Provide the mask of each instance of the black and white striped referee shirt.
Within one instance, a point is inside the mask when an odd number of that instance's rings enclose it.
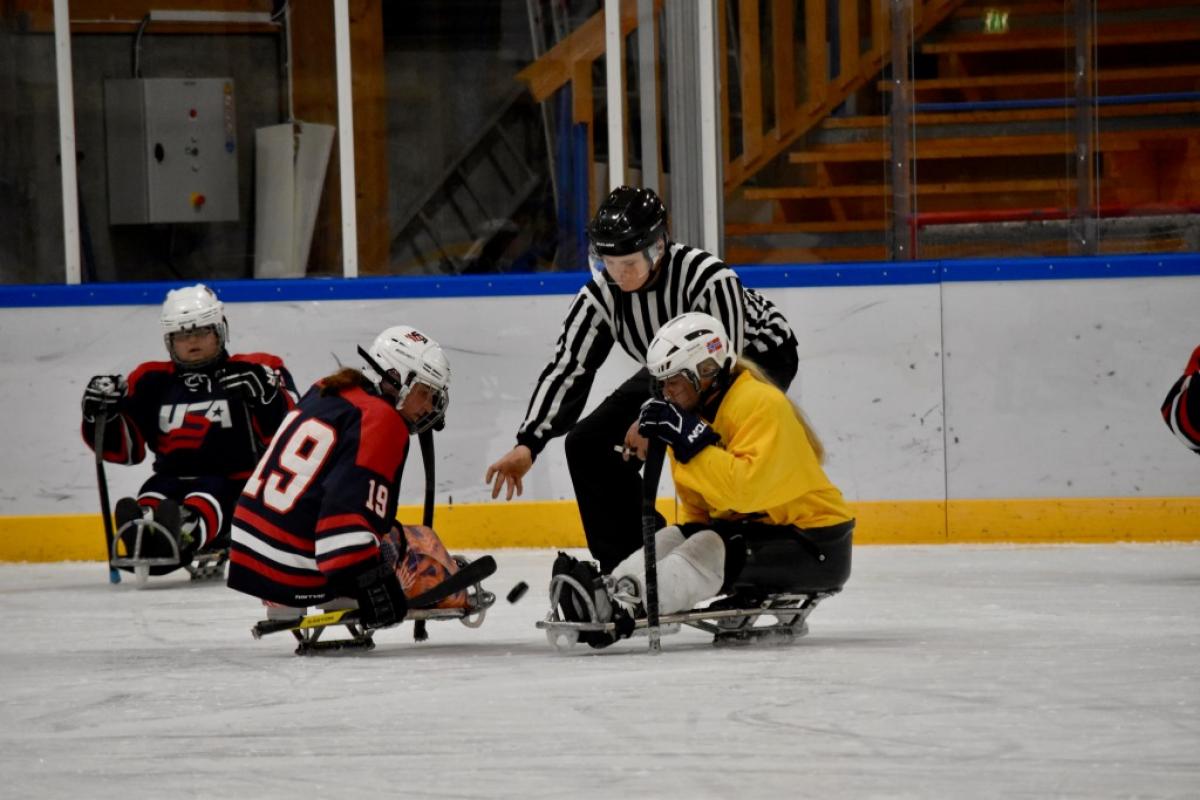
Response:
[[[721,321],[730,335],[733,351],[753,357],[784,344],[793,337],[787,321],[771,302],[753,290],[744,288],[736,273],[711,253],[677,243],[669,244],[663,275],[651,287],[630,293],[623,292],[602,273],[596,273],[577,293],[565,318],[554,357],[540,375],[516,440],[537,455],[550,439],[566,433],[581,415],[595,374],[616,342],[634,359],[644,365],[648,346],[659,328],[680,314],[693,311],[708,313]]]

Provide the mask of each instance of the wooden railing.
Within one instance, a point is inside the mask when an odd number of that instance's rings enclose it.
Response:
[[[859,90],[873,81],[891,58],[891,21],[887,3],[874,0],[865,6],[872,12],[862,18],[859,0],[838,0],[833,20],[827,16],[827,0],[717,0],[725,192],[731,193]],[[604,55],[604,17],[601,11],[518,75],[539,103],[568,85],[572,91],[572,121],[594,126],[595,104],[592,80],[593,64]],[[913,0],[913,39],[920,38],[962,4],[964,0]],[[621,32],[625,36],[637,28],[637,0],[621,0]],[[734,75],[730,75],[728,52],[731,35],[737,37]],[[803,42],[794,35],[797,20],[803,20]],[[764,71],[770,72],[771,91],[763,92]],[[769,20],[770,36],[763,36],[761,19]],[[589,137],[588,165],[595,162]],[[832,52],[837,52],[836,64],[829,63]],[[729,126],[737,120],[736,137]],[[661,9],[662,0],[655,0],[656,12]]]

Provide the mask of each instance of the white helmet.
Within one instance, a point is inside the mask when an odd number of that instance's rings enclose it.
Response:
[[[163,303],[160,319],[166,348],[172,359],[178,361],[172,343],[172,334],[211,327],[215,330],[222,350],[226,347],[228,340],[228,325],[225,317],[223,304],[209,287],[202,284],[170,290]]]
[[[410,326],[402,325],[388,328],[377,336],[369,351],[358,349],[366,361],[371,375],[377,385],[385,381],[397,391],[395,406],[399,411],[414,384],[424,383],[433,393],[433,411],[410,424],[415,433],[420,433],[439,423],[444,417],[449,402],[450,366],[442,349],[438,343]]]
[[[698,312],[688,312],[672,319],[657,332],[647,351],[646,364],[651,375],[659,384],[677,374],[684,373],[698,393],[701,391],[700,378],[718,375],[724,368],[732,367],[736,357],[731,351],[728,336],[722,323],[710,315]]]

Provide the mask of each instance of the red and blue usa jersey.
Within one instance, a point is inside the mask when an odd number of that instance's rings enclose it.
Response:
[[[145,460],[147,449],[155,454],[154,472],[175,477],[219,476],[241,480],[248,475],[285,415],[295,407],[295,382],[279,357],[264,352],[224,356],[213,364],[200,369],[182,369],[172,361],[142,363],[128,376],[128,391],[118,407],[119,416],[105,427],[104,460],[117,463],[136,464]],[[277,381],[278,391],[268,404],[250,402],[221,386],[215,378],[223,368],[236,363],[253,363],[267,368]],[[94,422],[83,420],[82,434],[89,447],[94,447]]]
[[[324,396],[319,383],[308,391],[296,409],[288,414],[246,485],[234,514],[228,583],[231,588],[274,602],[305,608],[349,593],[350,579],[381,562],[379,538],[394,526],[400,480],[409,444],[409,429],[395,408],[386,400],[360,387],[343,388]]]

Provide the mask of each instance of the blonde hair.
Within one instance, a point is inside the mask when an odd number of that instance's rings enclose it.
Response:
[[[816,456],[819,464],[824,464],[825,450],[823,444],[802,409],[788,396],[789,402],[805,433],[806,437]],[[744,372],[748,372],[755,379],[772,386],[776,386],[772,380],[768,378],[761,367],[753,361],[743,356],[739,356],[731,370],[731,374],[734,378]]]
[[[373,385],[365,375],[357,369],[349,367],[345,367],[320,380],[320,396],[330,396],[350,388],[370,389]]]

